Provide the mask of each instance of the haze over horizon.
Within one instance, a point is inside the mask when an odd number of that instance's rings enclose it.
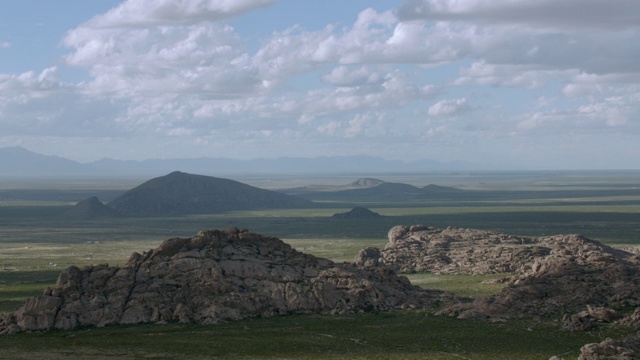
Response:
[[[300,0],[125,0],[43,2],[29,0],[0,2],[0,148],[16,146],[85,163],[104,158],[128,160],[194,158],[205,157],[242,159],[363,155],[406,161],[423,160],[498,165],[511,169],[640,169],[640,61],[640,2],[633,0],[537,0],[456,1],[452,0],[322,1]]]

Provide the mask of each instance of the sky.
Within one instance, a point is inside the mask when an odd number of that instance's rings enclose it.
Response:
[[[56,0],[8,0],[0,2],[0,147],[21,146],[40,153],[89,162],[103,158],[126,159],[220,157],[241,159],[365,155],[409,161],[424,159],[482,164],[498,169],[640,169],[640,0],[213,0]]]

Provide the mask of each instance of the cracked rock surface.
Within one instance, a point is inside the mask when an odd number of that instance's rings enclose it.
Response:
[[[535,238],[516,236],[490,231],[450,227],[442,229],[420,225],[404,226],[399,225],[392,228],[388,235],[389,242],[384,249],[370,248],[363,249],[356,257],[355,262],[362,265],[379,265],[386,266],[401,272],[431,272],[441,274],[488,274],[511,273],[531,264],[535,258],[543,257],[549,254],[550,249],[544,246]]]

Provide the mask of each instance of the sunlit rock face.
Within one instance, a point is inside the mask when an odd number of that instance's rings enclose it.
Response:
[[[544,246],[536,239],[511,235],[490,231],[449,227],[445,229],[441,229],[419,225],[411,226],[395,226],[389,232],[388,236],[389,242],[384,249],[376,249],[370,248],[362,250],[356,257],[355,262],[361,265],[383,265],[402,272],[420,272],[425,271],[443,274],[488,274],[511,273],[532,263],[535,258],[543,257],[549,254],[550,249]]]

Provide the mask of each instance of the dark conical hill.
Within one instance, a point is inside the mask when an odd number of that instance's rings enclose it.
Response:
[[[356,207],[351,210],[347,212],[341,213],[337,213],[332,216],[332,218],[347,219],[372,218],[378,218],[382,216],[378,213],[370,210],[370,209],[362,207]]]
[[[218,213],[226,211],[277,208],[297,208],[313,206],[312,202],[292,196],[268,190],[258,188],[232,180],[207,176],[189,174],[181,172],[174,172],[164,176],[152,179],[128,191],[109,203],[108,206],[121,214],[137,216],[175,215]]]
[[[101,202],[97,197],[93,196],[79,202],[74,206],[65,214],[67,218],[74,219],[89,219],[110,218],[118,216],[115,211]]]

